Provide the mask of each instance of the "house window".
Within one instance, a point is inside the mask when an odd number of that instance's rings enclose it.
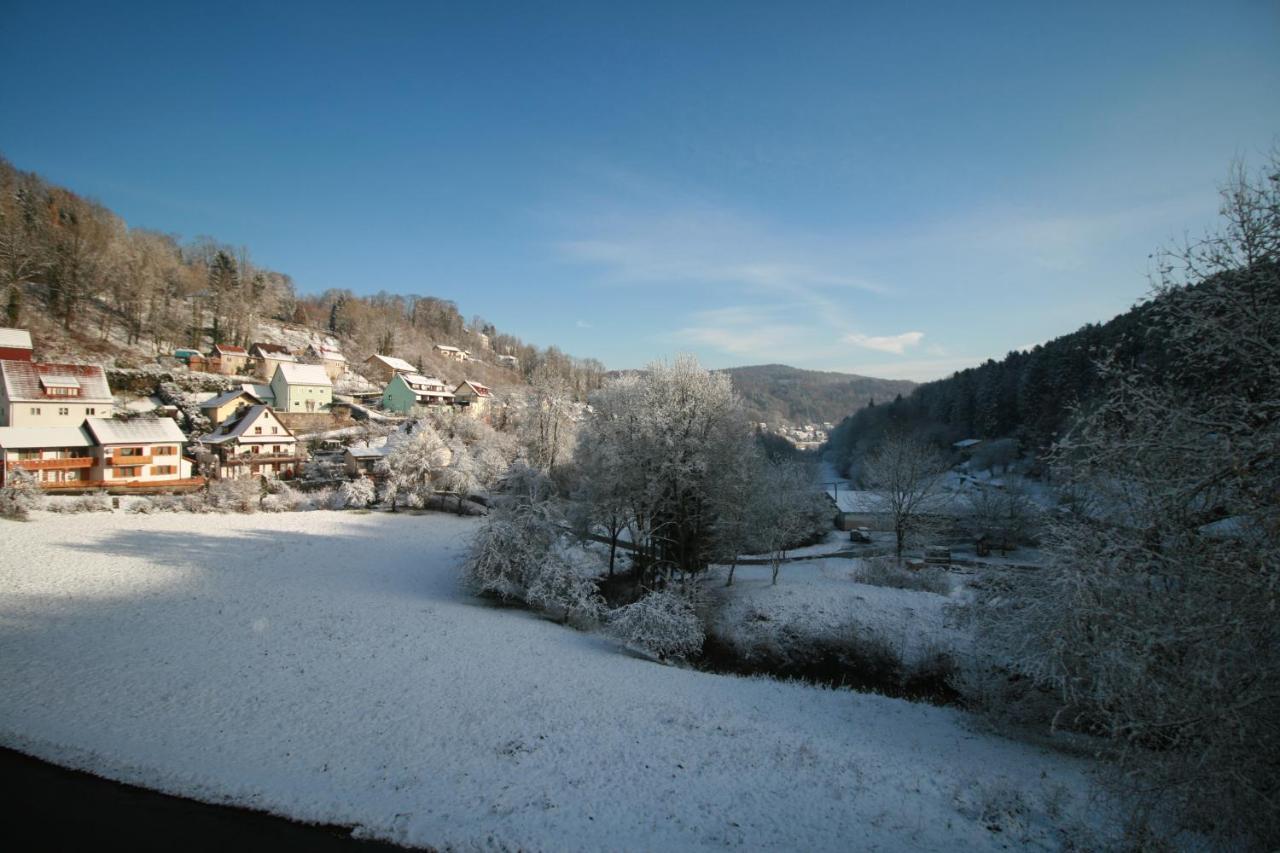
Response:
[[[273,426],[272,429],[272,434],[278,434],[278,427]]]
[[[90,407],[86,407],[85,412],[86,416],[92,416],[96,415],[96,408]]]
[[[121,448],[117,451],[117,455],[123,457],[141,456],[144,455],[143,448],[139,447],[124,447],[126,448]]]
[[[41,408],[37,407],[30,407],[30,414],[34,416],[39,416],[41,413]]]
[[[163,446],[154,448],[154,455],[176,455],[176,448],[172,446]]]
[[[69,416],[69,407],[59,407],[58,412],[58,416]]]
[[[254,434],[262,434],[262,427],[257,425],[254,429]]]
[[[152,473],[156,475],[167,475],[175,473],[175,466],[169,465],[157,465],[152,467]]]
[[[126,467],[118,467],[114,469],[114,476],[118,478],[130,478],[139,476],[141,470],[141,466],[128,466]]]

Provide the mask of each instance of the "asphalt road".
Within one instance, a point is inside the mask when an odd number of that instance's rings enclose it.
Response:
[[[62,768],[0,747],[0,837],[5,851],[91,851],[95,850],[172,851],[199,853],[206,851],[313,851],[317,853],[340,853],[405,850],[394,845],[351,838],[348,828],[302,824],[247,809],[205,804],[107,780],[85,773]]]

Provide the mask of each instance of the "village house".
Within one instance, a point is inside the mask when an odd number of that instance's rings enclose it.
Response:
[[[487,387],[476,382],[464,381],[453,391],[454,404],[469,414],[479,417],[487,415],[493,399],[492,391]]]
[[[87,417],[112,417],[114,402],[103,367],[96,365],[51,364],[14,360],[0,361],[0,426],[21,427],[78,427]]]
[[[252,345],[249,350],[249,354],[254,360],[255,372],[257,376],[269,380],[275,375],[276,369],[279,365],[296,363],[297,359],[287,348],[281,345],[259,342]]]
[[[168,418],[138,418],[127,420],[87,418],[84,429],[94,438],[95,478],[104,487],[127,485],[175,485],[192,477],[191,463],[183,457],[182,451],[186,438],[173,420]]]
[[[200,410],[209,420],[211,425],[215,427],[234,416],[241,409],[256,405],[262,405],[270,402],[243,386],[231,389],[200,404]]]
[[[167,418],[142,418],[127,420],[88,418],[80,427],[0,427],[0,456],[3,460],[0,483],[16,468],[22,468],[33,474],[43,489],[130,488],[198,485],[201,480],[192,476],[192,464],[181,454],[185,438],[174,422]]]
[[[214,474],[221,479],[234,479],[263,476],[289,479],[297,475],[306,455],[299,446],[296,438],[266,405],[254,405],[222,424],[217,430],[202,437],[199,442],[212,454]]]
[[[31,335],[27,330],[11,328],[0,328],[0,360],[33,361],[33,347]]]
[[[42,487],[75,486],[91,481],[93,477],[92,469],[95,463],[92,438],[80,427],[0,427],[0,485],[4,485],[12,469],[20,467],[32,474]]]
[[[462,349],[448,345],[441,344],[437,344],[432,348],[435,352],[444,357],[459,361],[466,361],[469,355]]]
[[[327,411],[332,403],[332,382],[322,366],[316,365],[289,363],[283,363],[278,365],[271,382],[275,410],[285,412],[316,412]]]
[[[375,478],[379,476],[375,470],[377,462],[385,456],[388,449],[385,445],[381,447],[348,447],[344,453],[344,467],[348,477],[355,478],[363,474]]]
[[[210,356],[211,367],[216,359],[216,372],[228,375],[239,375],[246,371],[249,360],[249,353],[243,347],[223,344],[218,344],[213,347]]]
[[[347,366],[347,361],[341,352],[336,349],[320,345],[312,344],[308,348],[306,353],[307,357],[314,360],[323,367],[331,380],[336,381],[345,373]]]
[[[513,355],[499,355],[495,357],[497,362],[500,365],[514,370],[519,368],[519,359]]]
[[[387,411],[407,414],[420,407],[443,406],[453,402],[455,395],[449,392],[443,380],[414,373],[397,373],[385,387],[382,399],[382,407]]]
[[[389,382],[398,373],[418,373],[417,367],[400,358],[375,354],[366,359],[364,363],[366,368],[365,374],[375,381]]]

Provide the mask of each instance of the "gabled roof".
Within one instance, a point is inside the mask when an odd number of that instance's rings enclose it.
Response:
[[[443,380],[435,377],[428,377],[415,373],[413,374],[400,374],[404,382],[412,387],[425,386],[439,386],[442,390],[445,384]]]
[[[49,387],[79,387],[80,392],[76,397],[76,401],[112,402],[112,396],[104,369],[98,365],[54,364],[6,360],[0,362],[0,371],[6,396],[9,401],[45,401],[66,400],[67,396],[47,394]]]
[[[80,448],[93,446],[93,439],[80,427],[0,427],[0,448],[15,450],[22,449],[55,448],[76,447]]]
[[[322,366],[313,364],[283,363],[278,365],[276,375],[280,376],[287,385],[301,385],[332,386],[332,382]]]
[[[384,445],[380,447],[348,447],[347,452],[357,459],[362,459],[379,458],[386,455],[388,451],[388,447]]]
[[[8,328],[0,328],[0,347],[8,348],[27,349],[32,349],[33,346],[30,332],[24,329]]]
[[[246,397],[252,400],[257,404],[265,402],[260,396],[244,387],[238,387],[225,392],[201,403],[200,409],[211,409],[220,407],[242,396]]]
[[[440,344],[435,344],[434,347],[435,349],[447,352],[462,352],[462,350],[456,347],[450,345]]]
[[[398,372],[413,373],[417,373],[417,368],[408,362],[398,358],[376,354],[369,357],[366,361],[376,361]]]
[[[282,356],[290,356],[289,350],[283,345],[268,343],[258,342],[251,345],[250,351],[263,356],[269,356],[274,358],[278,358]]]
[[[186,438],[173,420],[169,418],[141,418],[126,420],[99,418],[87,418],[84,426],[101,445],[148,443],[184,443]]]
[[[240,388],[252,394],[260,399],[263,403],[274,401],[275,397],[274,391],[269,384],[249,383],[243,383]]]
[[[200,439],[201,443],[208,444],[219,444],[234,440],[244,436],[249,428],[265,413],[270,413],[270,408],[264,405],[255,405],[246,410],[238,417],[225,422],[215,431],[206,435]],[[288,437],[292,439],[293,435],[284,424],[280,422],[281,434],[262,437],[277,440]]]
[[[214,352],[220,355],[224,355],[247,356],[247,351],[243,347],[232,345],[218,344],[213,347]]]
[[[492,392],[488,387],[478,383],[469,381],[464,381],[455,389],[455,393],[459,390],[465,387],[469,387],[474,394],[478,397],[488,398],[492,396]]]
[[[310,349],[319,357],[326,360],[346,362],[346,358],[339,350],[321,345],[311,344]]]

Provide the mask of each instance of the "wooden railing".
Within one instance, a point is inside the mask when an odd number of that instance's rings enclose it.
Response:
[[[229,465],[264,464],[272,464],[280,462],[302,462],[306,460],[306,456],[287,454],[241,454],[225,458],[222,464]]]
[[[153,460],[153,455],[149,454],[148,455],[130,456],[121,456],[113,455],[105,458],[105,464],[109,466],[122,467],[151,464]]]
[[[51,491],[79,491],[105,489],[110,491],[121,490],[130,492],[180,490],[187,491],[204,485],[206,480],[203,476],[177,479],[153,480],[106,481],[94,480],[76,480],[60,482],[40,482],[41,489]]]
[[[46,459],[21,460],[6,462],[6,469],[22,468],[28,470],[73,469],[90,468],[94,463],[94,457],[88,456],[84,457],[77,457]]]

